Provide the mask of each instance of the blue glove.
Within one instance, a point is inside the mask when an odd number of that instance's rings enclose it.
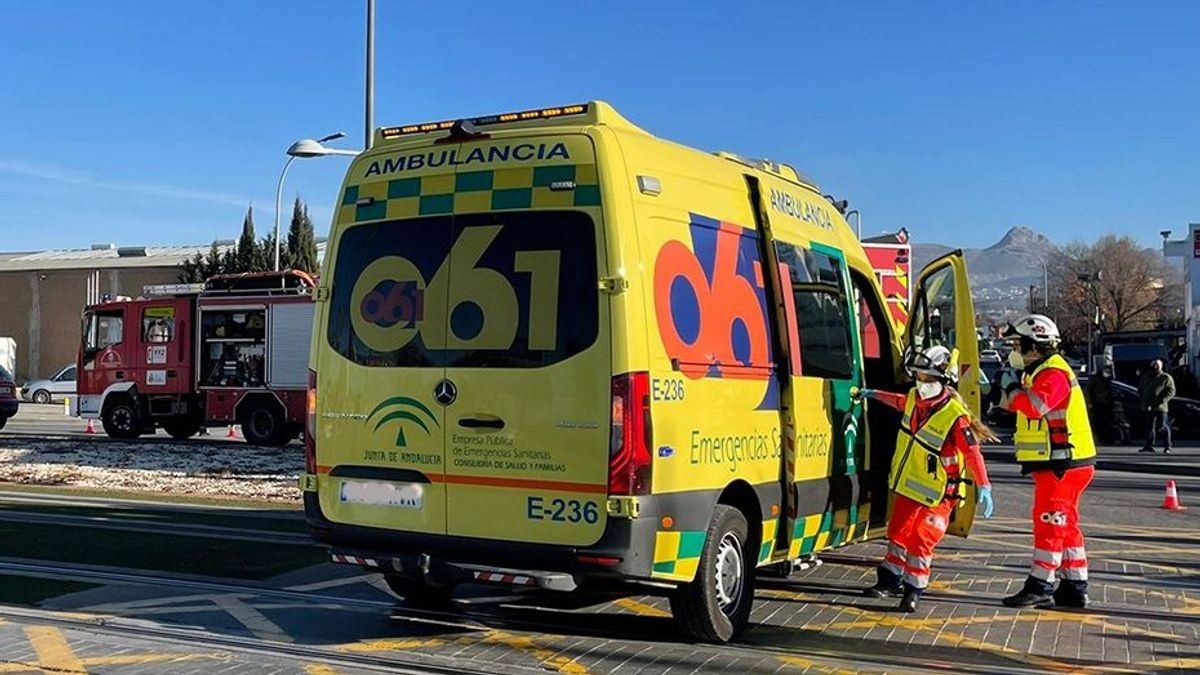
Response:
[[[876,392],[876,390],[867,388],[855,388],[857,389],[851,392],[852,397],[856,400],[862,400],[872,398]]]
[[[982,510],[982,514],[985,519],[990,519],[993,513],[994,507],[994,503],[990,486],[988,487],[979,487],[977,503],[983,505]]]

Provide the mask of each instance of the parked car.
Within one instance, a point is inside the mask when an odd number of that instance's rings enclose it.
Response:
[[[73,396],[76,392],[76,364],[70,364],[63,368],[50,378],[31,381],[22,388],[21,394],[23,399],[38,403],[49,403],[56,399],[60,400],[65,396]]]
[[[1149,432],[1149,413],[1141,407],[1137,387],[1118,381],[1112,382],[1114,401],[1118,401],[1123,405],[1125,417],[1128,421],[1133,443],[1143,443]],[[1174,397],[1169,404],[1169,416],[1171,420],[1173,432],[1178,436],[1191,438],[1200,437],[1200,400],[1184,397]]]
[[[0,365],[0,429],[4,428],[8,420],[17,413],[19,405],[16,395],[16,389],[13,375],[4,367]]]

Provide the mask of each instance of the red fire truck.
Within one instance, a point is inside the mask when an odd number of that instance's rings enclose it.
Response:
[[[72,415],[100,420],[109,437],[130,439],[160,427],[177,440],[192,437],[205,425],[239,424],[248,443],[282,446],[303,432],[309,346],[313,314],[314,280],[302,271],[215,276],[205,283],[146,286],[142,297],[109,299],[84,309],[83,340],[78,358],[78,396],[72,400]]]

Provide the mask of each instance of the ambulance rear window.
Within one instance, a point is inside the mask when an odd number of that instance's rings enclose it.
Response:
[[[330,345],[345,358],[364,366],[379,367],[537,368],[560,362],[590,347],[597,339],[599,324],[595,224],[584,212],[542,210],[427,217],[366,224],[348,228],[337,243],[327,335]]]

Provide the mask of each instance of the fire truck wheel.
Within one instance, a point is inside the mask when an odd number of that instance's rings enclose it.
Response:
[[[273,401],[264,400],[252,403],[241,412],[240,422],[245,440],[250,444],[268,446],[280,446],[286,444],[288,440],[288,432],[282,411],[279,405]]]
[[[102,414],[102,424],[105,432],[109,437],[121,439],[133,439],[141,435],[142,429],[141,416],[138,407],[132,398],[127,396],[118,396],[111,399],[107,404]]]
[[[161,426],[166,433],[176,440],[185,440],[195,435],[200,431],[201,423],[193,419],[181,418],[179,419],[173,419],[162,421]]]

